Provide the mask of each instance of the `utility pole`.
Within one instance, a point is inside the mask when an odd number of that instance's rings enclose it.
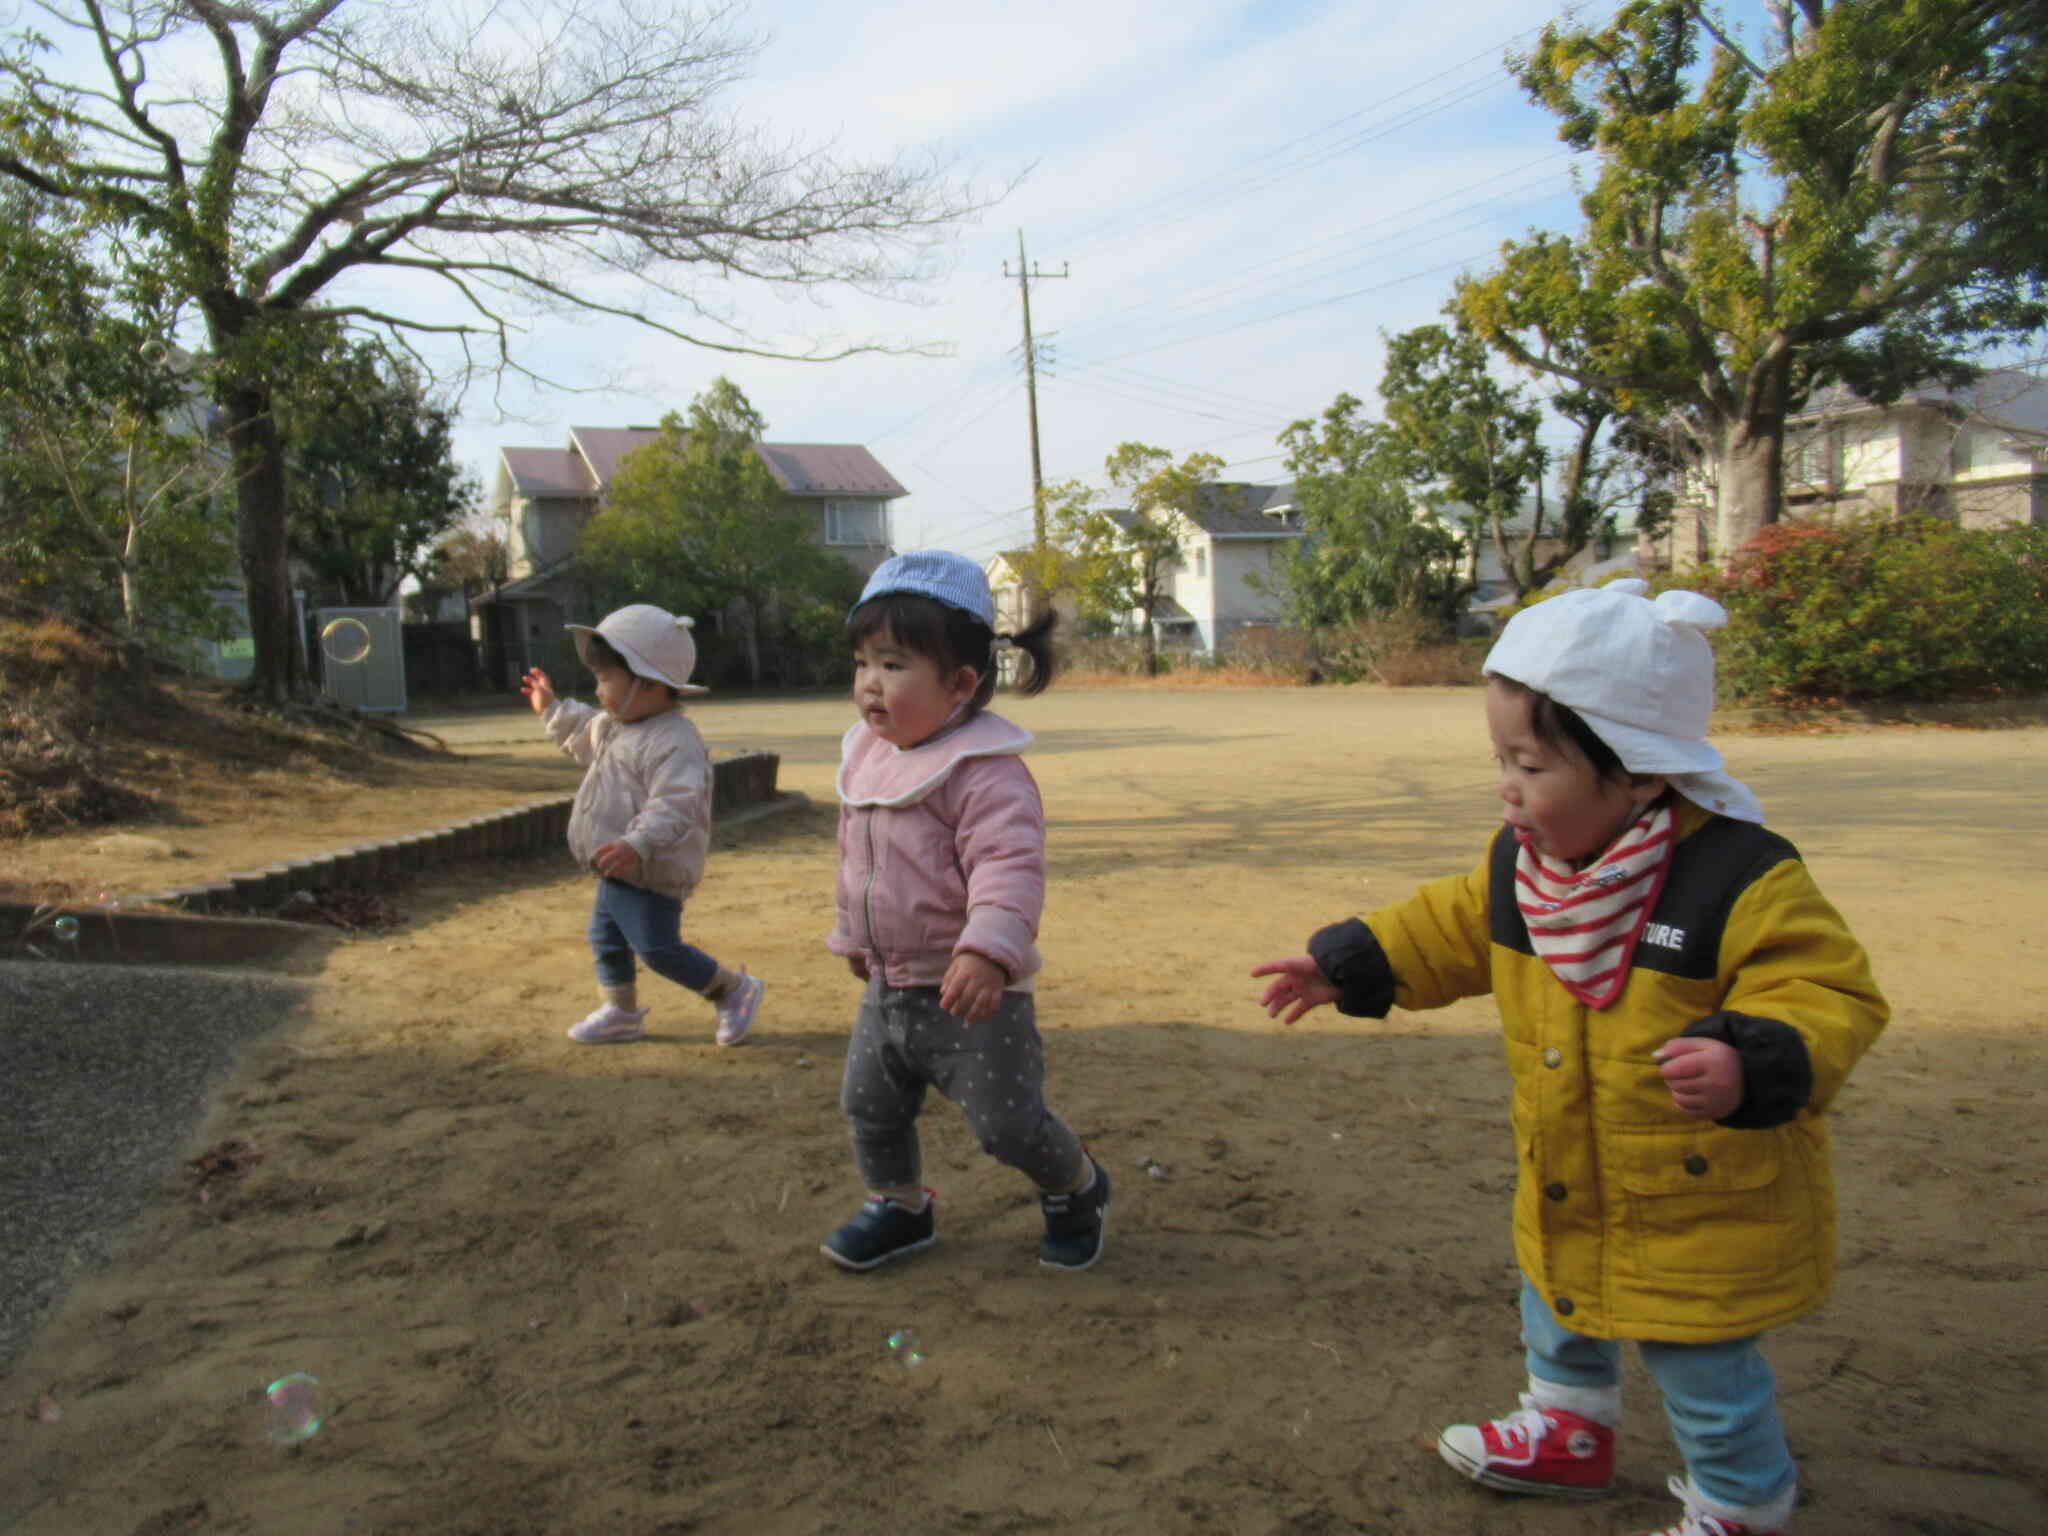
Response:
[[[1016,274],[1022,303],[1024,360],[1026,373],[1034,521],[1034,554],[1037,567],[1030,590],[1032,619],[1036,619],[1046,599],[1042,586],[1047,548],[1046,517],[1041,462],[1035,381],[1035,350],[1030,317],[1029,286],[1031,279],[1066,278],[1071,274],[1067,263],[1059,274],[1044,273],[1027,266],[1023,233],[1018,231],[1019,262]],[[1011,275],[1006,261],[1003,275]]]

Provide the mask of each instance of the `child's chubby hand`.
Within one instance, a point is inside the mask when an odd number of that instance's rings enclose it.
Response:
[[[549,678],[545,672],[538,668],[531,668],[522,676],[520,687],[536,713],[543,713],[556,702],[556,695]]]
[[[599,846],[593,853],[592,862],[598,873],[611,877],[629,878],[640,870],[641,857],[628,841],[616,840]]]
[[[861,954],[854,954],[846,957],[848,967],[852,975],[864,983],[870,979],[871,973],[866,956]]]
[[[942,1008],[957,1017],[971,1023],[992,1015],[1000,1003],[1007,978],[1003,968],[980,954],[969,951],[955,953],[941,984],[939,1000]]]
[[[1270,1018],[1287,1009],[1282,1022],[1290,1025],[1315,1007],[1336,1001],[1339,993],[1323,976],[1313,957],[1302,955],[1264,963],[1253,967],[1250,974],[1254,977],[1271,975],[1277,978],[1267,986],[1260,999]]]
[[[1741,1056],[1725,1042],[1706,1038],[1680,1037],[1667,1042],[1652,1056],[1679,1112],[1695,1118],[1717,1120],[1735,1112],[1741,1103],[1745,1086]]]

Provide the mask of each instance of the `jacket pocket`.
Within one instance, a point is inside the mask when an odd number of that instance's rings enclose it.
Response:
[[[1686,1133],[1605,1132],[1614,1159],[1611,1170],[1625,1205],[1626,1238],[1644,1278],[1666,1275],[1735,1277],[1771,1273],[1783,1267],[1789,1222],[1782,1184],[1783,1156],[1778,1138],[1768,1132],[1717,1130]]]

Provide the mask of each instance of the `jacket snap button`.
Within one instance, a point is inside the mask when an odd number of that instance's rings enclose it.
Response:
[[[1561,1050],[1555,1047],[1551,1047],[1544,1050],[1542,1058],[1545,1067],[1554,1069],[1562,1066],[1563,1056]]]
[[[1554,1201],[1563,1201],[1567,1196],[1567,1186],[1561,1182],[1553,1182],[1545,1186],[1544,1192],[1547,1198]]]
[[[1568,1297],[1558,1297],[1554,1304],[1554,1310],[1559,1317],[1570,1316],[1575,1310],[1575,1303]]]
[[[1686,1157],[1683,1166],[1688,1173],[1696,1176],[1703,1175],[1709,1170],[1709,1160],[1704,1156],[1697,1153]]]

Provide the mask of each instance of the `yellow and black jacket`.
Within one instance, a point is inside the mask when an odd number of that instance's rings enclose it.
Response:
[[[1512,1121],[1519,1169],[1514,1221],[1518,1263],[1566,1327],[1589,1336],[1701,1343],[1744,1337],[1800,1316],[1823,1300],[1833,1277],[1835,1211],[1825,1111],[1889,1016],[1863,950],[1813,882],[1791,843],[1759,826],[1714,815],[1680,798],[1674,860],[1617,1001],[1595,1012],[1569,994],[1534,951],[1513,895],[1517,842],[1504,827],[1474,872],[1428,883],[1408,900],[1318,932],[1309,947],[1347,1014],[1382,1017],[1391,1005],[1423,1010],[1491,991],[1499,1002],[1514,1090]],[[1706,1035],[1729,1042],[1743,1057],[1746,1095],[1734,1115],[1713,1123],[1687,1118],[1672,1103],[1651,1053],[1679,1035]]]

